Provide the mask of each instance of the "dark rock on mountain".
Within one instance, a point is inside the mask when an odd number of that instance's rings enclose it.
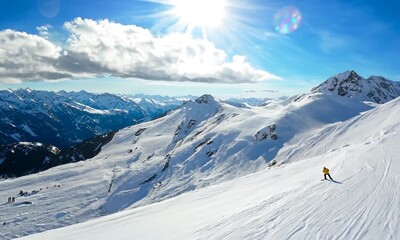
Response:
[[[50,145],[46,145],[39,143],[24,142],[0,146],[0,175],[8,177],[17,177],[38,172],[43,171],[55,166],[85,160],[96,156],[104,145],[111,141],[115,133],[114,131],[85,141],[64,150],[61,150],[54,146]]]
[[[37,172],[44,170],[43,168],[49,161],[60,153],[60,151],[58,148],[51,145],[46,145],[39,143],[22,142],[18,143],[0,146],[0,175],[11,177],[15,176],[16,177]]]
[[[398,82],[392,81],[380,76],[372,76],[366,79],[357,74],[355,71],[348,71],[329,78],[324,82],[311,90],[313,93],[318,92],[329,94],[335,94],[346,97],[354,98],[365,101],[370,101],[375,102],[380,104],[387,102],[396,98],[400,95],[400,83]]]
[[[58,155],[51,158],[45,166],[45,168],[48,168],[56,166],[73,162],[81,161],[92,158],[98,154],[103,146],[110,142],[115,134],[115,132],[109,132],[109,133],[97,136],[61,151]]]
[[[209,104],[214,103],[216,102],[212,95],[206,94],[205,94],[201,96],[195,100],[196,103],[203,104]]]

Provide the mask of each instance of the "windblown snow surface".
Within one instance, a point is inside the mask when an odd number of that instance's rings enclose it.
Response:
[[[344,109],[356,108],[361,111],[364,107],[350,102],[343,104],[340,99],[316,96],[317,101],[306,98],[300,103],[289,104],[282,109],[239,109],[210,100],[216,111],[209,111],[210,107],[198,106],[192,103],[164,118],[120,131],[98,156],[91,160],[57,167],[41,173],[16,179],[0,182],[2,200],[20,188],[36,189],[42,186],[47,187],[35,194],[17,198],[18,203],[12,205],[2,204],[0,216],[7,223],[1,227],[0,237],[8,239],[84,221],[83,223],[28,236],[23,239],[193,239],[400,239],[400,148],[400,99],[394,100],[342,122],[330,123],[322,112],[326,111],[336,115],[329,118],[337,121],[348,116]],[[259,143],[254,137],[257,131],[271,124],[277,125],[278,142],[271,140]],[[322,166],[328,166],[335,181],[323,181]],[[116,176],[112,192],[106,193],[112,174]],[[164,155],[172,152],[172,156],[166,171],[162,171],[166,165]],[[268,168],[267,160],[274,159],[279,163]],[[216,146],[220,146],[214,156],[206,156]],[[230,120],[229,129],[217,120]],[[137,148],[143,148],[137,154],[128,152]],[[31,201],[32,205],[20,204],[24,199]],[[180,121],[184,122],[179,132],[176,128]],[[143,184],[139,183],[151,178],[155,174],[155,178]],[[212,141],[199,146],[206,138]],[[196,123],[189,124],[192,118],[197,119]],[[196,107],[196,115],[189,112]],[[209,129],[198,133],[203,128]],[[172,143],[165,147],[165,142]]]

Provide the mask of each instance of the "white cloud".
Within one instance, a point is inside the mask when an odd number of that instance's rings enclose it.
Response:
[[[53,28],[52,27],[51,25],[47,24],[48,25],[41,26],[36,28],[39,33],[39,35],[47,39],[49,35],[49,29]]]
[[[275,93],[279,93],[279,91],[275,90],[264,89],[260,91],[262,92]]]
[[[258,91],[251,89],[247,89],[243,91],[246,93],[255,93]]]
[[[266,93],[264,92],[271,93],[279,93],[279,91],[275,90],[263,89],[259,90],[249,89],[245,89],[244,92],[247,93],[255,93],[262,92]]]
[[[13,31],[8,29],[9,30],[0,31],[0,82],[8,82],[35,81],[45,79],[51,80],[56,79],[72,77],[70,74],[58,71],[57,67],[53,65],[57,61],[60,56],[60,52],[61,48],[56,46],[44,38],[22,32]]]
[[[37,29],[44,37],[8,30],[0,32],[0,77],[24,81],[41,80],[53,80],[69,78],[89,77],[114,76],[125,78],[138,78],[148,80],[182,81],[229,83],[249,83],[280,78],[263,70],[257,69],[250,65],[243,56],[236,56],[230,61],[224,51],[215,47],[213,43],[200,39],[194,39],[190,36],[176,33],[160,37],[154,37],[149,30],[133,25],[124,25],[106,20],[97,21],[86,19],[77,18],[64,24],[65,29],[69,32],[69,37],[63,50],[44,38],[50,26],[42,26]],[[12,74],[16,72],[21,74]]]

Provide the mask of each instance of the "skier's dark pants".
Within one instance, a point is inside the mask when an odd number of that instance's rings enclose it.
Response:
[[[329,173],[328,174],[324,174],[324,178],[327,179],[326,176],[329,176],[330,179],[333,180]]]

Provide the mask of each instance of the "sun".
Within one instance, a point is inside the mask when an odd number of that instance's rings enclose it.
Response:
[[[187,24],[188,28],[201,27],[203,28],[208,27],[218,27],[222,24],[224,19],[226,16],[226,9],[227,5],[226,0],[176,0],[173,2],[173,6],[172,13],[183,23]]]
[[[245,32],[252,31],[253,28],[248,28],[247,22],[249,21],[246,14],[247,9],[253,9],[256,7],[247,2],[251,0],[142,0],[160,5],[154,7],[151,12],[147,15],[155,21],[151,31],[162,33],[183,33],[197,39],[201,38],[212,42],[216,44],[224,45],[228,44],[232,45],[232,42],[241,38],[239,33],[245,31]]]

